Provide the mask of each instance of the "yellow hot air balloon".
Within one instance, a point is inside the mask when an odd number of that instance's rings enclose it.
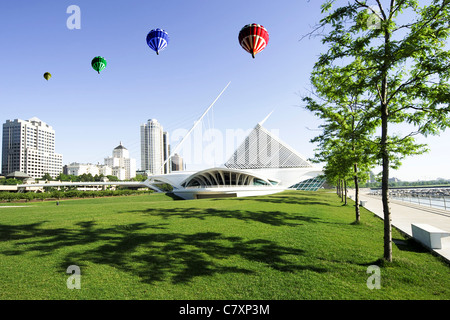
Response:
[[[44,73],[43,77],[44,75],[44,77],[47,81],[51,78],[51,74],[49,72],[45,72],[47,73]]]

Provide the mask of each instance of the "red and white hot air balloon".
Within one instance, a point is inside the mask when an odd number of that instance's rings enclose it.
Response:
[[[269,35],[267,30],[261,25],[253,23],[254,24],[249,24],[245,26],[240,30],[238,39],[240,44],[247,52],[251,53],[253,58],[255,58],[255,55],[263,50],[267,46],[269,39]]]

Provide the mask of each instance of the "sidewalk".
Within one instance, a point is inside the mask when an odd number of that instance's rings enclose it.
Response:
[[[411,223],[425,223],[443,230],[450,232],[450,211],[412,204],[405,202],[394,200],[390,200],[391,218],[392,225],[404,233],[412,237],[412,232]],[[359,196],[360,200],[367,201],[365,208],[381,218],[382,220],[384,218],[381,197],[369,195],[367,190],[362,189]],[[436,253],[441,256],[449,262],[450,262],[450,237],[445,237],[441,239],[442,249],[431,249]],[[348,194],[354,199],[354,190],[349,190]]]

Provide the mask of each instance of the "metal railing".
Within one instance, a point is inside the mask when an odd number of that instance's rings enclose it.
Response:
[[[422,196],[418,196],[414,197],[415,196],[405,197],[391,196],[391,199],[403,201],[431,207],[441,208],[445,210],[450,210],[450,197],[442,196],[430,196],[426,197]]]
[[[422,190],[406,191],[391,191],[389,195],[390,199],[395,200],[406,202],[423,206],[438,208],[450,211],[450,194],[448,191],[444,192],[433,192],[428,189],[427,191]],[[381,196],[381,192],[378,191],[369,193],[372,195]]]

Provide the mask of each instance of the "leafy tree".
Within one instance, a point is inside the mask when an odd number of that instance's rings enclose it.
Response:
[[[98,175],[97,173],[94,177],[94,180],[97,182],[103,181],[102,180],[105,176],[102,174]]]
[[[42,177],[41,179],[44,180],[52,181],[53,179],[49,173],[45,173]]]
[[[423,153],[427,150],[425,144],[418,144],[415,140],[416,134],[435,135],[450,126],[450,88],[448,82],[450,78],[450,54],[446,47],[450,29],[450,0],[431,0],[421,7],[418,0],[349,0],[347,4],[332,9],[337,0],[327,0],[322,6],[322,11],[325,15],[313,33],[324,30],[322,41],[329,49],[318,58],[315,68],[330,68],[345,66],[349,68],[339,68],[342,81],[353,76],[360,79],[357,90],[366,98],[370,99],[373,103],[367,106],[369,112],[374,107],[381,122],[379,136],[374,140],[377,144],[377,157],[382,167],[382,198],[384,217],[384,259],[392,262],[392,244],[391,217],[389,205],[389,169],[398,167],[406,156]],[[407,124],[402,133],[391,134],[391,129],[399,124]]]
[[[55,179],[59,181],[71,181],[71,176],[63,173],[61,172]]]
[[[91,173],[85,174],[87,173],[84,173],[80,175],[79,174],[78,178],[80,182],[93,182],[95,181],[94,177]]]
[[[107,175],[108,180],[111,181],[119,181],[118,177],[113,175]]]
[[[130,180],[135,181],[144,181],[148,178],[147,177],[143,175],[138,174],[133,178]]]
[[[23,183],[21,182],[23,181],[13,178],[6,178],[8,179],[4,178],[6,179],[0,179],[0,185],[15,185]]]
[[[311,76],[311,80],[316,98],[310,97],[304,97],[305,107],[323,120],[322,133],[310,141],[319,144],[315,154],[315,161],[326,163],[324,170],[329,179],[337,178],[345,183],[352,178],[355,189],[355,210],[356,222],[360,222],[359,201],[359,180],[367,177],[366,173],[376,162],[374,143],[371,140],[379,120],[368,112],[373,101],[363,96],[364,93],[359,90],[360,79],[347,73],[348,66],[340,67],[316,66]],[[345,204],[347,203],[345,191]],[[343,190],[347,190],[345,185]]]

